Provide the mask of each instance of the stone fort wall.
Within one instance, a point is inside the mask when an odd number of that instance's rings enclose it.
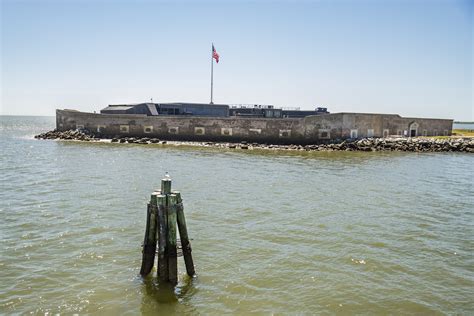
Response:
[[[79,128],[85,128],[93,133],[111,137],[123,136],[128,137],[153,137],[162,139],[177,140],[212,141],[235,141],[264,142],[278,144],[300,144],[321,143],[351,138],[374,137],[386,137],[394,135],[407,136],[426,136],[451,135],[453,120],[418,118],[405,118],[398,115],[388,114],[338,113],[333,114],[309,116],[302,118],[273,119],[269,118],[225,117],[169,116],[151,116],[131,114],[99,114],[82,112],[71,110],[56,110],[56,128],[61,131]]]

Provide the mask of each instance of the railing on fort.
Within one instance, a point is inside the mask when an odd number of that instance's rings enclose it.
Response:
[[[280,109],[287,111],[299,111],[301,110],[300,107],[283,107]]]
[[[240,109],[238,108],[245,109],[277,109],[286,110],[299,111],[300,109],[300,107],[276,107],[273,105],[268,105],[250,104],[229,104],[229,107],[233,109]]]

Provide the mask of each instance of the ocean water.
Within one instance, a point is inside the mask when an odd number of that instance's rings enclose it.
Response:
[[[474,122],[468,122],[460,123],[454,122],[453,125],[453,129],[470,130],[474,130]]]
[[[159,145],[134,145],[34,140],[34,135],[54,128],[54,117],[4,117],[0,118],[0,314],[57,314],[146,315],[299,314],[449,314],[472,315],[474,311],[474,155],[458,153],[423,153],[341,152],[301,153],[181,148]],[[147,203],[151,192],[158,187],[166,171],[173,178],[173,188],[181,191],[198,276],[192,279],[185,276],[183,261],[179,258],[180,281],[175,289],[158,284],[154,273],[143,280],[139,275]]]

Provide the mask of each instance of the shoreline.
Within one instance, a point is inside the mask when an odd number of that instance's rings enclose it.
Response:
[[[228,149],[234,149],[251,150],[255,149],[264,150],[316,151],[383,151],[416,152],[463,152],[474,153],[474,137],[466,137],[434,138],[427,137],[405,138],[366,138],[348,141],[343,141],[339,143],[304,145],[283,145],[252,143],[244,141],[238,143],[226,142],[214,142],[204,141],[200,142],[192,141],[178,141],[162,140],[157,138],[137,137],[105,138],[100,138],[93,135],[89,135],[77,130],[71,130],[63,132],[54,130],[34,136],[35,139],[61,140],[91,142],[100,142],[124,144],[139,144],[143,145],[156,144],[179,146],[208,147]]]

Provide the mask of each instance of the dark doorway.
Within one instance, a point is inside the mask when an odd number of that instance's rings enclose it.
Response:
[[[408,125],[409,129],[408,127],[409,133],[409,137],[416,137],[417,135],[417,131],[419,127],[418,123],[414,122],[412,122]]]

